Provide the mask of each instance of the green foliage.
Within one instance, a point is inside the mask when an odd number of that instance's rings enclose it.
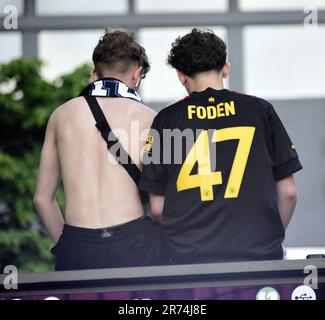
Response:
[[[52,244],[41,225],[38,216],[34,213],[32,201],[41,148],[44,137],[47,122],[53,110],[66,101],[78,95],[89,80],[90,66],[86,65],[80,67],[70,74],[65,75],[52,82],[47,81],[42,77],[41,70],[42,63],[37,59],[27,60],[18,59],[6,64],[0,65],[0,274],[5,265],[11,264],[16,266],[18,270],[27,272],[36,271],[48,271],[53,269],[53,261],[50,251]],[[61,208],[65,207],[62,188],[59,188],[57,195]]]

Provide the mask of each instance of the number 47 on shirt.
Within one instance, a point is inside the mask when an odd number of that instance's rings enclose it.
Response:
[[[200,188],[201,201],[210,201],[214,200],[213,187],[215,185],[219,185],[223,184],[221,171],[211,172],[211,166],[208,131],[204,129],[195,142],[187,156],[182,166],[177,179],[177,191],[182,191],[194,188]],[[238,127],[233,127],[215,130],[212,137],[212,142],[216,143],[229,140],[239,140],[238,146],[236,152],[224,196],[224,198],[237,198],[239,193],[246,166],[252,143],[255,131],[255,127],[242,126]],[[190,175],[196,162],[198,165],[198,174]]]

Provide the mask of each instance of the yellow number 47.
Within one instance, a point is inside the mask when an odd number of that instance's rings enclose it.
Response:
[[[213,186],[222,184],[222,173],[219,171],[211,172],[211,162],[210,155],[208,131],[203,130],[192,147],[185,160],[182,166],[177,179],[177,191],[182,191],[194,188],[200,188],[201,200],[204,201],[214,201]],[[211,141],[215,143],[230,140],[239,140],[237,149],[224,196],[226,198],[237,198],[239,193],[253,139],[255,131],[255,127],[242,126],[240,127],[232,127],[223,129],[215,130]],[[196,162],[198,165],[198,174],[190,175]]]

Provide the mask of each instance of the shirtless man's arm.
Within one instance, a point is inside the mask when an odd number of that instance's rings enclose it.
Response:
[[[57,201],[55,195],[57,189],[61,178],[61,173],[57,149],[55,128],[56,116],[55,118],[56,113],[53,113],[48,123],[44,142],[42,150],[39,171],[34,198],[34,205],[37,212],[40,216],[45,226],[55,243],[57,242],[62,232],[64,221]]]

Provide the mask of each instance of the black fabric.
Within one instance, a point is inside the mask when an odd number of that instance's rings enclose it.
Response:
[[[282,243],[284,239],[284,231],[277,204],[276,182],[289,176],[302,168],[297,152],[271,103],[259,98],[240,94],[224,89],[219,91],[209,88],[202,92],[194,92],[188,97],[160,111],[154,120],[147,144],[140,184],[140,189],[165,196],[165,200],[161,223],[173,263],[191,263],[221,261],[282,259]],[[202,200],[201,187],[192,186],[180,191],[178,185],[181,168],[193,144],[187,145],[183,138],[179,148],[167,150],[162,147],[166,141],[165,130],[191,130],[196,142],[199,132],[206,130],[217,135],[228,129],[232,130],[238,128],[249,128],[254,130],[253,137],[242,179],[237,174],[235,183],[227,190],[239,190],[237,197],[226,197],[225,195],[234,165],[235,157],[239,149],[240,138],[231,138],[231,134],[218,142],[214,142],[209,134],[206,148],[210,149],[211,173],[220,172],[222,179],[217,183],[213,183],[211,189],[203,189],[206,194],[214,195],[212,200]],[[202,112],[216,108],[216,117],[205,117],[198,113],[191,114],[192,110],[199,111],[198,107]],[[234,102],[235,114],[226,114],[224,104]],[[182,156],[181,162],[174,161],[176,150],[181,150]],[[198,175],[197,163],[188,177]],[[156,155],[157,148],[160,152],[160,160]],[[165,159],[172,159],[171,163],[166,163]],[[199,181],[205,181],[203,174]],[[237,167],[244,162],[240,160]]]
[[[93,229],[81,228],[65,224],[61,237],[52,251],[56,259],[55,271],[72,270],[111,268],[145,266],[162,265],[169,264],[166,247],[160,228],[148,217],[143,217],[117,226],[99,229]]]
[[[119,157],[115,157],[119,164],[121,164],[138,187],[140,179],[140,171],[132,159],[126,151],[113,133],[102,110],[97,101],[95,97],[91,96],[84,96],[88,104],[96,122],[96,127],[101,133],[102,138],[103,138],[107,145],[108,150],[116,144],[118,144],[118,148],[120,152]],[[141,200],[144,206],[148,201],[148,196],[147,192],[140,191]],[[121,159],[127,159],[127,163],[121,162],[120,158]],[[111,153],[115,156],[117,154]],[[110,139],[108,139],[110,135]]]

